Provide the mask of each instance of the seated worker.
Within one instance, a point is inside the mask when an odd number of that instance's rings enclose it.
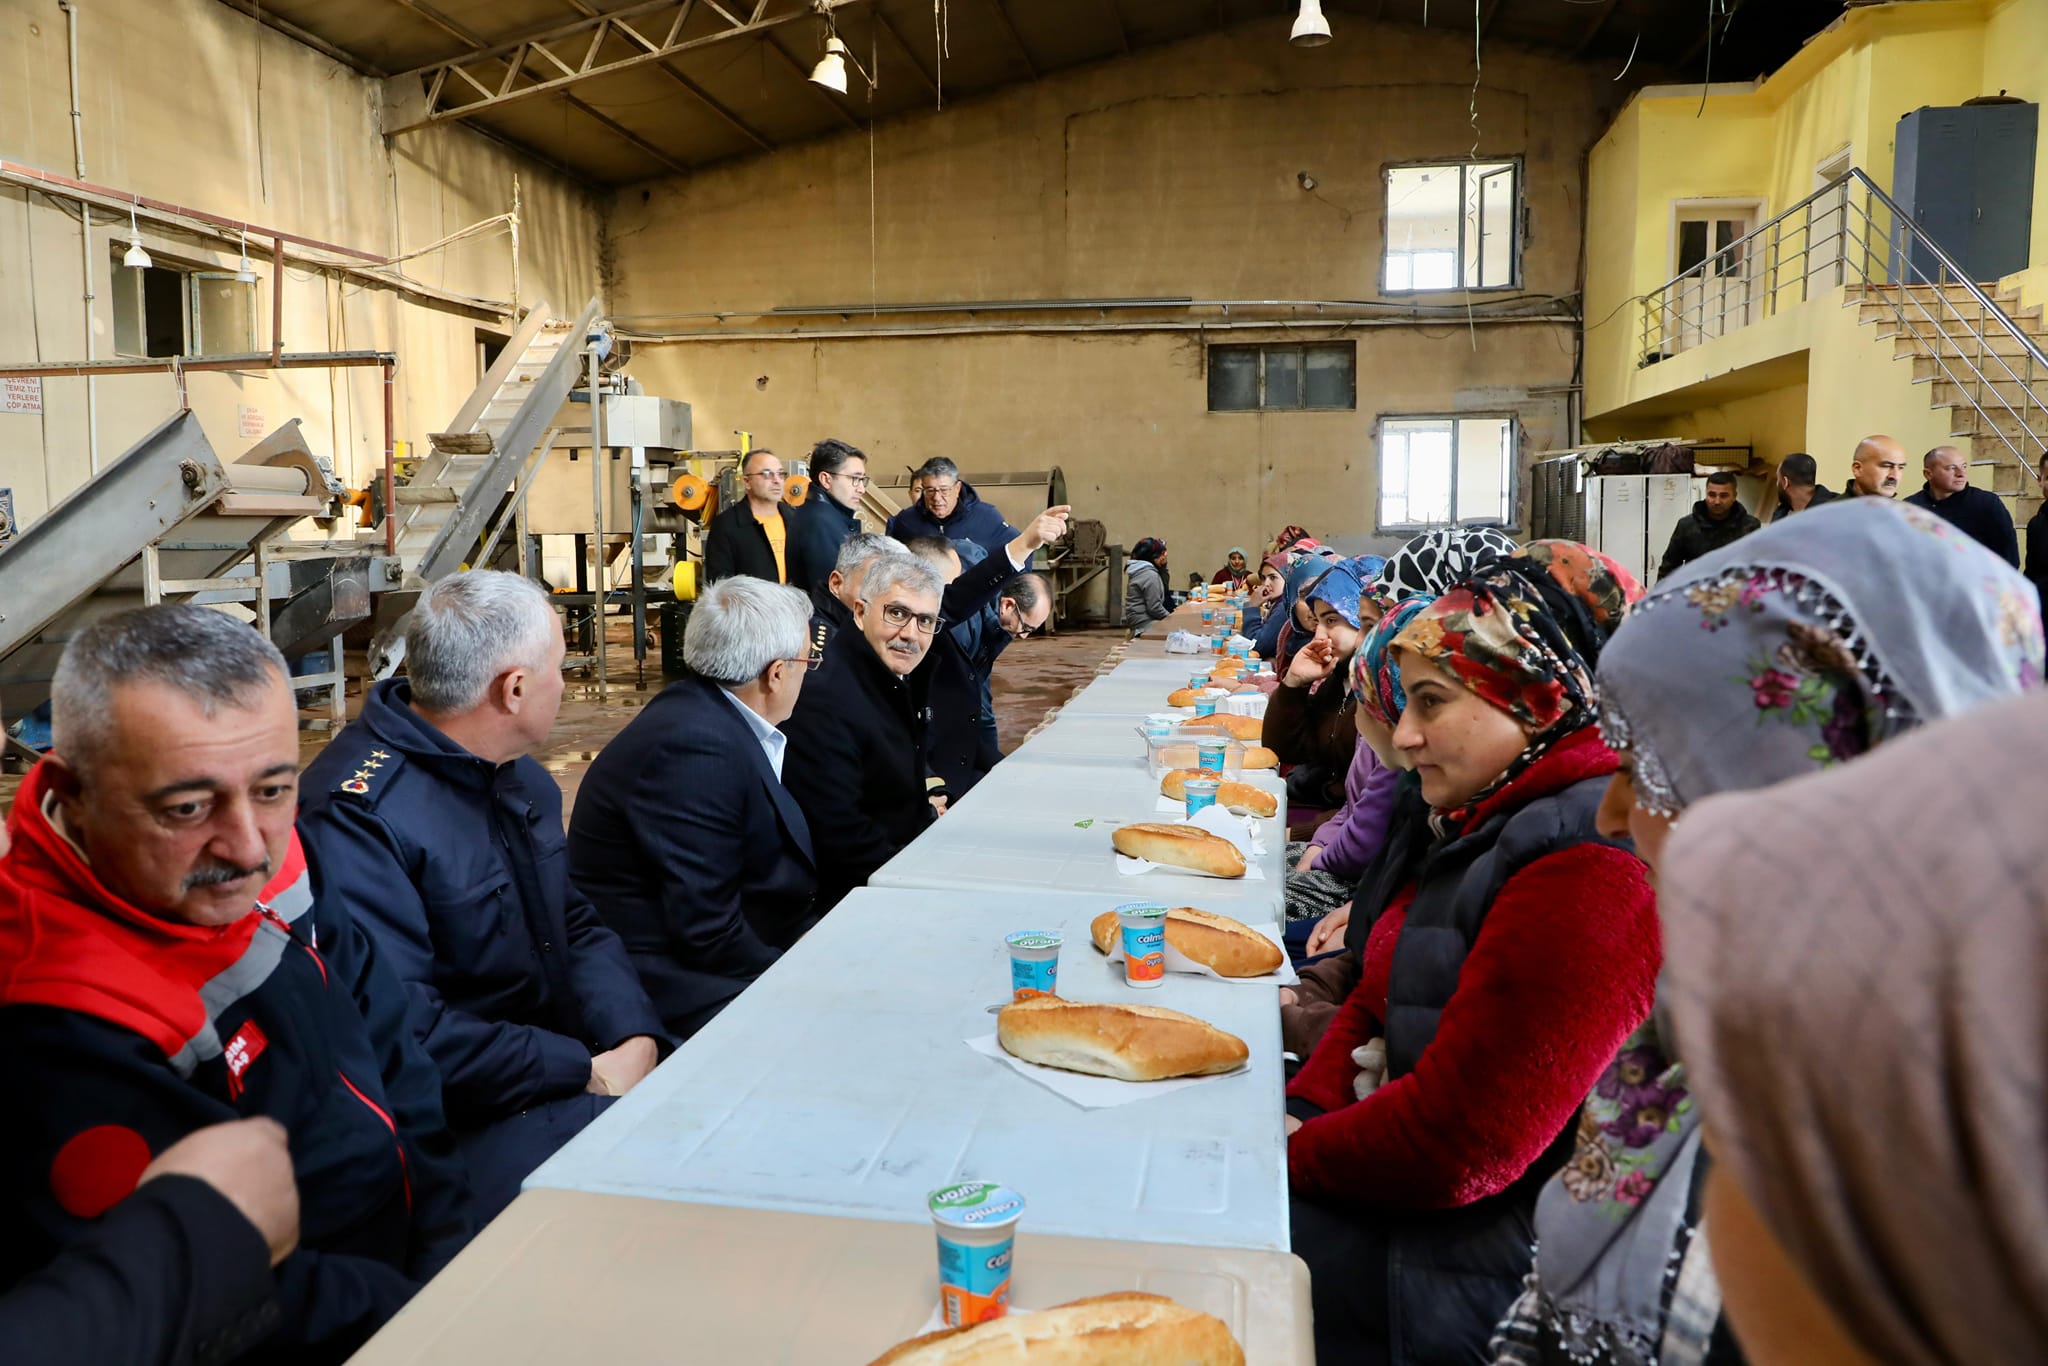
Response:
[[[604,922],[618,933],[670,1036],[687,1040],[749,985],[814,923],[815,862],[809,825],[781,780],[786,741],[777,727],[790,716],[809,670],[822,660],[810,651],[809,599],[794,589],[743,576],[720,581],[699,598],[686,627],[683,649],[690,676],[666,686],[598,755],[581,784],[568,835],[571,880],[599,905]]]
[[[820,914],[830,909],[920,834],[946,805],[946,788],[929,770],[926,754],[928,717],[909,680],[927,654],[939,626],[944,581],[934,567],[905,553],[877,557],[863,574],[853,612],[856,630],[836,632],[826,647],[823,664],[803,690],[782,729],[789,740],[784,767],[785,783],[806,816],[817,855]]]
[[[810,593],[813,609],[811,624],[813,653],[821,654],[833,635],[843,630],[858,630],[853,620],[853,607],[858,598],[859,585],[868,566],[883,554],[908,554],[905,545],[889,536],[869,533],[861,533],[850,537],[843,543],[822,591],[814,590]]]
[[[408,678],[376,683],[361,711],[306,770],[299,828],[313,859],[403,983],[411,1027],[442,1072],[444,1106],[468,1168],[481,1223],[513,1199],[523,1178],[656,1065],[661,1023],[622,946],[569,878],[559,787],[529,753],[549,736],[562,696],[563,637],[560,621],[541,587],[513,572],[469,571],[441,580],[420,596],[406,629]]]
[[[1345,684],[1349,662],[1364,633],[1381,615],[1377,603],[1363,600],[1367,584],[1386,562],[1378,556],[1361,556],[1336,562],[1300,591],[1299,598],[1315,628],[1312,637],[1294,653],[1282,672],[1280,685],[1270,697],[1264,725],[1264,742],[1283,763],[1310,766],[1319,777],[1313,789],[1296,798],[1321,810],[1334,811],[1346,802],[1345,779],[1359,747]],[[1301,785],[1290,781],[1290,796]]]
[[[1430,813],[1420,858],[1383,858],[1355,895],[1350,930],[1364,934],[1359,979],[1287,1091],[1293,1249],[1309,1263],[1319,1361],[1481,1361],[1496,1321],[1519,1292],[1532,1263],[1531,1221],[1538,1190],[1571,1154],[1582,1101],[1651,1005],[1659,960],[1654,898],[1640,860],[1596,833],[1596,814],[1617,760],[1600,740],[1590,653],[1598,654],[1597,616],[1625,594],[1586,561],[1589,578],[1571,600],[1502,564],[1455,585],[1406,624],[1392,646],[1407,701],[1392,740],[1411,762]],[[1362,1087],[1355,1058],[1377,1039],[1384,1050],[1385,1080]]]
[[[0,1296],[0,1339],[21,1361],[139,1366],[189,1366],[201,1359],[220,1360],[222,1344],[258,1340],[275,1320],[273,1266],[292,1250],[299,1237],[298,1196],[285,1131],[274,1120],[258,1117],[207,1126],[174,1143],[145,1168],[135,1190],[58,1257]]]
[[[1222,585],[1233,591],[1244,587],[1250,575],[1246,553],[1243,548],[1234,546],[1229,551],[1224,565],[1208,581],[1214,585]]]
[[[299,1246],[275,1268],[275,1316],[237,1329],[219,1355],[290,1363],[338,1361],[350,1355],[468,1240],[468,1192],[441,1114],[438,1076],[406,1027],[399,989],[368,939],[309,872],[295,836],[298,723],[285,660],[249,626],[203,606],[163,605],[108,615],[71,637],[53,679],[55,746],[25,777],[8,820],[13,849],[0,862],[0,1083],[12,1099],[0,1143],[0,1288],[8,1288],[108,1227],[153,1161],[204,1127],[260,1115],[284,1126],[300,1190]],[[208,1244],[207,1257],[230,1257],[230,1246]]]
[[[1167,551],[1164,541],[1153,536],[1140,539],[1131,549],[1125,567],[1127,578],[1125,625],[1132,635],[1142,635],[1152,624],[1171,616],[1172,607],[1166,587]]]

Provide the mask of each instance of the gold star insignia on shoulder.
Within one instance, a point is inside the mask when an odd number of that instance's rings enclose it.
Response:
[[[366,780],[371,776],[371,772],[369,768],[360,768],[352,775],[355,780],[360,781]]]
[[[377,760],[382,760],[390,757],[388,752],[381,750],[374,750],[370,752],[370,758]]]

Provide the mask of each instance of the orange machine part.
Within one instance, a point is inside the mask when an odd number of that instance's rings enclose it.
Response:
[[[801,507],[807,499],[810,489],[810,481],[806,476],[794,475],[786,480],[783,502],[790,507]]]
[[[706,480],[692,473],[685,472],[678,475],[671,484],[670,497],[677,507],[686,512],[700,511],[706,506],[710,498],[711,486]]]

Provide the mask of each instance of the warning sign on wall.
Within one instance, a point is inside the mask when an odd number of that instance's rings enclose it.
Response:
[[[39,376],[24,377],[8,377],[0,380],[0,412],[13,413],[38,414],[43,413],[43,398],[42,381]]]
[[[238,405],[238,436],[247,439],[256,439],[265,435],[266,429],[263,413],[261,409],[252,405]]]

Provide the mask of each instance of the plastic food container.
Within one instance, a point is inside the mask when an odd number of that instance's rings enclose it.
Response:
[[[1059,932],[1036,931],[1019,931],[1006,936],[1006,943],[1010,951],[1013,999],[1022,1000],[1036,996],[1056,994],[1057,966],[1063,937]]]
[[[1162,736],[1146,736],[1150,774],[1154,779],[1163,779],[1169,772],[1200,767],[1198,745],[1202,742],[1224,741],[1227,747],[1223,772],[1226,777],[1237,778],[1242,770],[1247,745],[1210,732],[1186,732],[1176,728]]]
[[[1124,959],[1126,985],[1147,989],[1160,986],[1165,978],[1165,927],[1168,913],[1166,907],[1153,903],[1126,903],[1117,908]]]
[[[937,1242],[941,1311],[948,1327],[969,1326],[1005,1316],[1010,1294],[1015,1227],[1024,1209],[1023,1196],[1005,1186],[988,1181],[964,1181],[931,1193],[927,1207],[934,1224]]]

